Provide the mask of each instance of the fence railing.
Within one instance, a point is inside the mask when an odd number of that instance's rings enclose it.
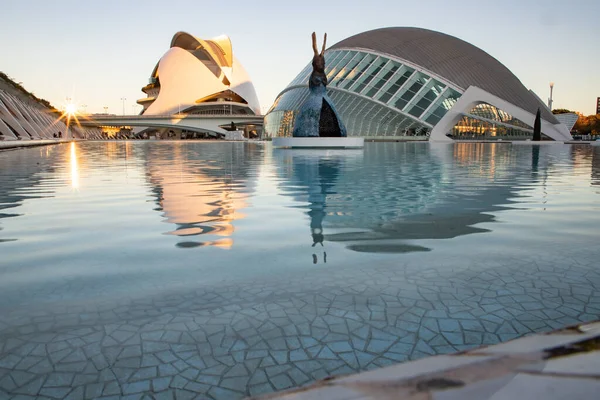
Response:
[[[225,113],[220,113],[216,112],[214,113],[192,114],[172,114],[150,115],[91,115],[85,116],[89,119],[99,120],[106,119],[140,119],[163,118],[186,118],[184,119],[195,118],[209,117],[220,116],[224,116],[240,118],[264,118],[263,115],[235,114]]]

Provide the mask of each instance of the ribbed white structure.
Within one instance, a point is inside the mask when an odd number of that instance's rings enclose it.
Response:
[[[464,140],[525,140],[532,137],[536,111],[540,109],[542,120],[542,134],[556,141],[566,141],[571,139],[568,128],[559,121],[536,95],[525,87],[515,75],[501,63],[483,50],[456,37],[425,29],[409,27],[393,27],[372,30],[344,39],[325,51],[328,96],[333,100],[350,137],[363,137],[381,140],[414,139],[437,141]],[[265,118],[265,134],[272,137],[286,137],[291,135],[299,109],[309,94],[308,81],[313,66],[309,63],[278,96]]]
[[[89,137],[100,131],[96,128],[87,128],[77,127],[74,119],[68,129],[64,119],[53,113],[40,104],[35,104],[34,101],[25,101],[13,94],[0,88],[0,140],[8,141],[15,140],[20,140],[24,141],[53,139],[60,134],[63,139],[76,137],[81,138]]]

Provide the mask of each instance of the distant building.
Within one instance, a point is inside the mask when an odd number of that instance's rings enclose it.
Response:
[[[600,97],[598,97],[597,100],[596,110],[596,114],[600,114]]]
[[[144,107],[141,115],[166,115],[178,113],[193,114],[215,114],[260,115],[260,107],[253,83],[245,70],[234,55],[230,39],[226,35],[204,41],[184,32],[178,32],[173,36],[169,50],[161,58],[152,71],[148,84],[141,89],[147,96],[136,102]]]
[[[557,119],[569,129],[569,131],[573,131],[572,130],[579,117],[579,115],[575,113],[566,113],[562,114],[559,114],[555,115],[556,119]]]
[[[348,135],[381,140],[410,137],[442,141],[455,139],[524,140],[533,137],[533,126],[537,109],[541,111],[542,131],[548,138],[560,141],[572,139],[569,130],[559,122],[542,101],[522,84],[511,71],[486,52],[460,39],[438,32],[419,28],[396,27],[378,29],[361,33],[343,40],[325,51],[328,94],[333,101],[348,131]],[[265,118],[265,131],[270,137],[290,136],[300,107],[309,94],[308,79],[313,67],[309,63],[289,85],[280,93]]]
[[[83,128],[77,125],[77,120],[68,118],[64,113],[62,117],[52,109],[47,101],[39,99],[27,92],[8,77],[0,75],[0,141],[23,140],[43,140],[59,138],[82,138],[95,137],[100,131],[96,128]]]

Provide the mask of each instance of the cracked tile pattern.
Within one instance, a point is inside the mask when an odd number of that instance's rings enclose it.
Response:
[[[116,396],[167,398],[238,398],[295,387],[330,376],[377,368],[408,360],[465,350],[567,325],[573,321],[591,320],[600,313],[600,274],[593,263],[564,268],[564,260],[541,260],[535,263],[515,260],[511,265],[479,268],[447,263],[454,268],[431,269],[409,264],[340,269],[335,271],[314,271],[308,276],[292,276],[290,280],[268,279],[140,299],[123,299],[114,303],[81,305],[60,301],[47,308],[16,308],[0,317],[0,392],[8,398],[98,398]]]
[[[326,224],[344,219],[339,215],[309,213],[326,199],[326,209],[334,213],[336,194],[321,173],[323,189],[315,196],[310,187],[291,193],[283,191],[302,184],[302,171],[314,173],[313,164],[269,162],[270,152],[238,146],[224,153],[243,159],[233,172],[220,161],[201,170],[166,169],[176,146],[137,144],[129,152],[121,143],[82,145],[77,191],[74,186],[65,146],[55,146],[35,167],[11,153],[23,176],[17,180],[0,174],[2,204],[11,204],[11,213],[0,214],[1,233],[12,240],[0,244],[4,263],[0,262],[0,399],[237,399],[300,386],[331,376],[369,370],[433,355],[453,353],[595,319],[600,315],[600,273],[595,238],[564,228],[572,237],[548,228],[551,220],[566,223],[555,210],[564,210],[562,193],[588,194],[594,154],[575,151],[569,162],[577,159],[589,180],[554,182],[555,189],[529,195],[533,211],[522,209],[502,213],[496,205],[508,203],[508,197],[521,195],[511,177],[501,183],[503,199],[475,198],[475,183],[456,194],[458,204],[478,205],[476,222],[487,228],[436,238],[407,236],[387,221],[371,230],[385,239],[419,244],[432,251],[397,253],[355,251],[340,236],[313,247],[309,229],[318,217],[331,232],[341,227]],[[197,222],[182,223],[176,209],[168,209],[173,175],[192,185],[200,171],[211,189],[208,201],[195,193],[178,194],[187,200],[199,197],[203,234],[216,244],[221,234],[232,237],[232,246],[178,246],[182,238],[169,232],[200,228]],[[521,156],[498,148],[496,156],[484,149],[483,155],[498,162]],[[386,155],[376,147],[365,152],[366,164]],[[65,212],[76,207],[79,218],[69,219],[71,232],[65,233]],[[228,229],[206,232],[215,217]],[[30,191],[18,187],[20,181],[36,188],[39,198],[32,198]],[[308,190],[312,207],[296,208]],[[224,157],[218,149],[201,147],[212,158]],[[236,187],[221,200],[213,195],[226,187]],[[513,238],[515,230],[536,233],[530,238]],[[238,204],[246,214],[232,217],[231,204]],[[597,226],[598,217],[590,215],[580,223]],[[191,165],[196,147],[189,147],[184,158]],[[561,154],[540,155],[540,165],[557,157]],[[352,237],[360,243],[373,243],[373,237]],[[450,156],[472,147],[447,148]],[[365,222],[378,219],[376,213],[362,214]],[[542,207],[547,207],[549,217],[537,221]],[[292,180],[277,174],[292,167]],[[495,213],[504,224],[496,222],[484,212]],[[263,183],[257,182],[258,167],[263,168]],[[97,166],[110,164],[109,175]],[[319,263],[313,264],[311,254],[318,254]],[[227,202],[235,196],[245,204]],[[596,200],[595,192],[585,199]]]
[[[373,400],[395,399],[416,400],[430,399],[437,400],[482,399],[541,399],[596,398],[600,385],[600,350],[600,324],[596,323],[576,325],[546,334],[536,334],[497,345],[487,346],[453,355],[435,356],[363,373],[330,379],[287,391],[260,396],[264,400],[368,399]]]

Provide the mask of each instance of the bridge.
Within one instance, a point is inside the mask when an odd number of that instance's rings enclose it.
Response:
[[[170,128],[198,132],[211,132],[219,134],[225,134],[232,123],[238,128],[242,128],[251,125],[262,127],[264,118],[262,115],[246,115],[226,114],[204,115],[176,114],[172,115],[125,115],[121,116],[111,115],[89,115],[79,119],[81,126],[91,127],[114,126],[118,127],[122,126],[156,128]]]

